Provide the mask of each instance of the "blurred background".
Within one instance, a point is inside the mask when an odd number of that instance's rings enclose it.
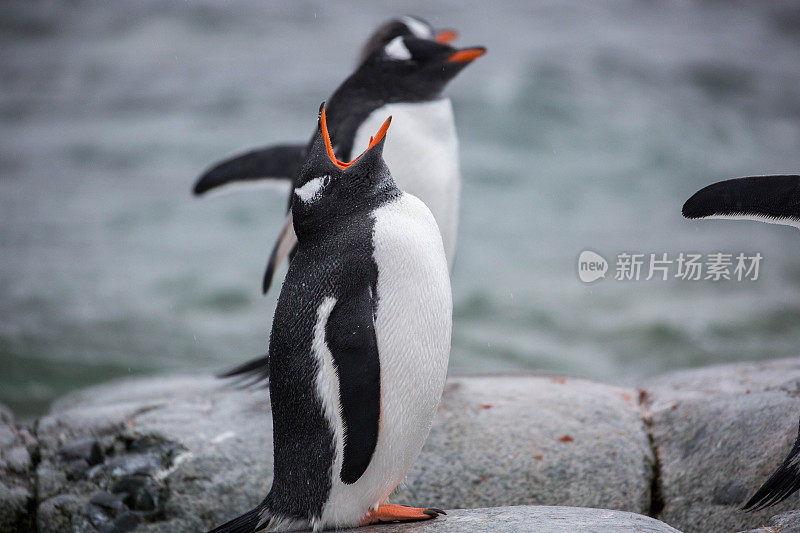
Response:
[[[376,24],[405,12],[460,31],[459,45],[486,45],[490,52],[463,72],[450,87],[461,144],[463,187],[459,248],[453,279],[455,315],[451,370],[455,373],[541,371],[582,376],[626,384],[667,369],[796,355],[800,341],[800,233],[794,228],[733,221],[683,221],[680,206],[694,191],[711,182],[742,175],[800,172],[800,8],[796,2],[486,2],[475,0],[406,2],[399,13],[393,2],[146,1],[118,3],[100,1],[3,1],[0,9],[0,399],[22,416],[33,416],[63,392],[113,377],[173,371],[209,371],[224,368],[264,352],[278,290],[260,297],[260,276],[285,211],[285,188],[194,199],[189,188],[208,164],[246,148],[281,141],[305,141],[313,128],[317,107],[353,68],[357,50]],[[577,255],[588,247],[612,261],[618,252],[761,252],[764,257],[757,282],[616,281],[611,277],[588,286],[577,280]]]

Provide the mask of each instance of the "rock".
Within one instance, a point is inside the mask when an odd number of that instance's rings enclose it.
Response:
[[[738,364],[675,372],[646,382],[646,406],[652,426],[651,431],[660,466],[659,494],[664,506],[656,517],[688,533],[695,531],[736,531],[750,529],[763,525],[771,515],[800,507],[800,494],[796,494],[778,506],[755,513],[743,513],[738,509],[784,460],[797,435],[797,421],[800,414],[800,358],[766,362]]]
[[[202,531],[252,506],[265,495],[271,480],[271,423],[266,392],[233,390],[210,377],[183,376],[142,379],[102,386],[77,393],[56,403],[49,414],[38,422],[41,461],[37,469],[40,498],[40,514],[54,506],[50,502],[67,496],[83,503],[71,509],[76,519],[120,532],[135,522],[137,531]],[[79,479],[69,481],[64,473],[65,459],[59,452],[65,444],[93,438],[103,453],[103,460],[85,471]],[[120,508],[104,507],[91,500],[100,492],[110,502],[119,501]]]
[[[778,530],[783,533],[800,533],[800,510],[795,510],[776,515],[769,520],[768,525],[774,528],[779,528]]]
[[[34,505],[34,488],[31,480],[33,476],[33,454],[36,450],[36,442],[29,429],[15,424],[11,412],[4,406],[0,405],[0,533],[28,530],[32,529],[34,518],[32,512]]]
[[[61,446],[57,452],[62,459],[69,460],[82,460],[86,462],[87,466],[99,464],[104,459],[98,443],[96,439],[80,439],[78,440],[69,442]]]
[[[645,427],[641,417],[635,391],[579,379],[528,377],[455,378],[448,381],[438,415],[423,451],[393,500],[399,503],[446,508],[467,508],[529,504],[582,506],[645,512],[649,509],[653,459]]]
[[[75,511],[77,520],[99,521],[102,508],[89,501],[101,490],[119,499],[123,507],[105,515],[105,525],[127,512],[141,521],[138,531],[195,531],[217,525],[258,504],[271,484],[272,431],[268,395],[264,390],[237,390],[205,375],[141,379],[91,388],[59,401],[38,424],[42,458],[37,471],[42,510],[52,508],[51,500],[69,496],[84,502]],[[528,376],[520,377],[455,378],[449,381],[431,436],[414,468],[392,502],[450,508],[532,503],[604,507],[644,513],[649,507],[653,459],[635,391],[584,380]],[[66,474],[65,446],[93,439],[103,454],[102,461],[70,480]]]
[[[655,519],[635,513],[609,510],[573,507],[518,506],[498,507],[447,511],[447,515],[433,520],[411,524],[384,525],[359,528],[357,532],[392,533],[402,533],[412,531],[416,533],[442,532],[453,533],[494,533],[519,532],[566,533],[585,532],[628,533],[634,531],[642,533],[680,533],[675,529]]]

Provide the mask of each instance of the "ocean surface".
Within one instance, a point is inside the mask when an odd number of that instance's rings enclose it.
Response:
[[[392,2],[133,1],[21,1],[0,3],[0,400],[22,416],[33,416],[64,392],[115,377],[176,371],[214,371],[264,352],[278,291],[260,296],[262,270],[284,214],[286,189],[276,188],[197,199],[189,194],[194,180],[208,164],[249,147],[308,138],[320,103],[351,70],[361,42],[378,23],[396,14],[413,13],[461,32],[461,45],[485,45],[490,51],[463,72],[450,87],[460,137],[463,184],[459,249],[453,276],[454,310],[452,373],[539,371],[583,376],[627,384],[669,369],[798,355],[800,344],[800,233],[795,228],[735,221],[688,222],[680,214],[682,202],[703,185],[733,176],[800,172],[800,8],[796,2],[562,2],[413,1],[396,11]],[[622,252],[667,254],[717,252],[763,254],[757,281],[661,280],[615,281],[615,257]],[[606,278],[587,285],[578,280],[577,257],[588,248],[610,261]]]

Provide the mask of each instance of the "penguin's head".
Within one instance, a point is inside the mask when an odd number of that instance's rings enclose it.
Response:
[[[377,87],[387,94],[381,95],[395,101],[419,101],[438,97],[442,90],[457,74],[474,60],[485,54],[486,48],[478,46],[463,48],[456,48],[446,43],[410,36],[400,36],[394,38],[382,47],[376,50],[364,61],[355,74],[359,83],[368,86]]]
[[[335,155],[327,126],[325,106],[324,101],[319,110],[318,125],[305,160],[301,166],[292,196],[292,208],[295,230],[300,238],[315,231],[320,226],[333,224],[337,220],[351,213],[374,206],[376,199],[397,190],[382,156],[386,133],[391,122],[391,117],[387,118],[375,135],[371,138],[368,146],[360,155],[350,162],[340,161]]]
[[[426,21],[418,17],[408,15],[388,20],[374,31],[363,46],[358,61],[360,65],[372,52],[384,46],[395,38],[403,36],[412,36],[423,39],[432,40],[442,43],[449,43],[459,36],[455,30],[449,29],[436,30]]]

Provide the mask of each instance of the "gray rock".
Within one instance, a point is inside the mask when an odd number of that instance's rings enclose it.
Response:
[[[10,411],[4,406],[0,405],[0,533],[28,530],[32,528],[33,518],[31,511],[34,506],[34,489],[31,481],[32,477],[33,459],[32,455],[36,450],[36,442],[31,433],[27,428],[16,425]]]
[[[662,520],[684,531],[739,531],[761,526],[777,512],[800,508],[800,495],[796,494],[776,507],[754,513],[743,513],[738,509],[784,460],[797,434],[797,421],[800,414],[800,358],[767,362],[726,365],[673,373],[646,382],[646,405],[652,425],[652,434],[660,466],[660,493],[664,508],[656,515]]]
[[[448,381],[437,418],[422,453],[394,498],[400,503],[447,508],[468,508],[511,505],[564,505],[627,510],[642,513],[649,509],[653,459],[645,427],[641,417],[635,391],[578,379],[530,377],[459,378]]]
[[[571,507],[518,506],[446,511],[447,515],[429,521],[413,523],[375,526],[357,529],[357,531],[380,533],[428,533],[433,532],[462,533],[503,533],[507,532],[578,533],[590,532],[597,533],[627,533],[631,532],[652,533],[679,533],[677,530],[655,519],[635,513],[600,509]]]
[[[59,401],[37,426],[42,458],[37,470],[40,498],[39,513],[64,514],[63,497],[78,499],[82,505],[71,507],[74,521],[91,519],[90,498],[101,490],[117,496],[123,504],[117,515],[105,514],[108,523],[121,513],[131,513],[140,520],[139,531],[196,531],[218,524],[256,505],[271,484],[271,421],[267,392],[234,390],[205,375],[143,379],[91,388]],[[647,511],[653,460],[635,391],[583,380],[531,377],[451,378],[429,440],[407,480],[391,500],[398,503],[451,508],[533,503],[604,507],[637,512]],[[102,462],[68,480],[62,449],[66,444],[84,439],[95,439],[104,456]]]
[[[768,525],[774,528],[776,528],[783,533],[796,533],[800,532],[800,510],[795,510],[793,511],[785,512],[772,517],[769,521]]]

